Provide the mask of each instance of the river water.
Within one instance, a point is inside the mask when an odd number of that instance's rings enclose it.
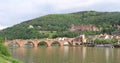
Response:
[[[34,48],[33,46],[33,48],[31,47],[21,48],[23,47],[17,48],[10,48],[11,53],[13,58],[15,58],[25,63],[120,63],[120,49],[118,48],[111,48],[95,47],[71,47],[67,46],[61,47],[54,47],[56,46],[52,47],[52,46],[50,47],[38,47]]]

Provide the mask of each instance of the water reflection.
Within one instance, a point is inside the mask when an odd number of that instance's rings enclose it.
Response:
[[[82,56],[83,54],[83,63],[85,62],[86,54],[86,47],[83,47],[82,54],[83,52]]]
[[[109,63],[109,55],[110,53],[109,48],[106,48],[105,52],[106,58],[106,63]]]
[[[69,48],[70,47],[66,46],[64,48],[64,56],[67,57],[69,53],[68,54],[69,50]]]
[[[73,47],[65,46],[63,47],[56,46],[52,47],[42,47],[30,48],[32,47],[24,48],[10,48],[12,55],[12,57],[16,58],[24,62],[25,63],[120,63],[120,59],[119,61],[120,55],[120,49],[118,48],[119,49],[111,48],[97,48],[81,47]]]

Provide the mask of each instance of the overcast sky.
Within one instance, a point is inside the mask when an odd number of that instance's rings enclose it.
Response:
[[[21,22],[31,19],[41,16],[48,14],[63,13],[68,13],[82,11],[87,11],[91,10],[100,11],[120,11],[120,0],[0,0],[0,29],[7,27],[12,26]]]

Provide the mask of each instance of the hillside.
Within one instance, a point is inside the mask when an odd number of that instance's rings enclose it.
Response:
[[[52,14],[44,16],[30,20],[26,21],[8,28],[1,31],[0,34],[3,38],[8,39],[34,39],[47,38],[64,37],[74,37],[82,33],[88,34],[89,35],[94,34],[107,33],[112,34],[110,33],[116,30],[117,30],[117,26],[120,25],[120,12],[104,12],[88,11],[82,11],[84,12],[80,12],[65,14]],[[77,31],[71,32],[70,29],[72,24],[76,25],[76,26],[81,24],[85,25],[89,25],[91,24],[99,28],[103,28],[102,29],[101,31],[87,31],[81,32],[83,31]],[[43,32],[38,32],[41,31]]]

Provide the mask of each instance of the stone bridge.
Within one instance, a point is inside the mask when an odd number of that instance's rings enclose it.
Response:
[[[74,41],[74,38],[68,38],[66,39],[46,39],[42,40],[44,39],[40,40],[36,39],[32,40],[33,39],[27,40],[18,39],[14,40],[8,40],[4,41],[4,45],[8,46],[10,44],[14,43],[18,45],[20,47],[24,47],[24,45],[28,43],[32,43],[34,47],[38,47],[38,44],[42,42],[45,42],[46,43],[48,47],[52,45],[50,44],[57,43],[61,46],[64,46],[66,42],[67,43],[68,43],[72,46],[80,45],[82,42],[80,42]]]

